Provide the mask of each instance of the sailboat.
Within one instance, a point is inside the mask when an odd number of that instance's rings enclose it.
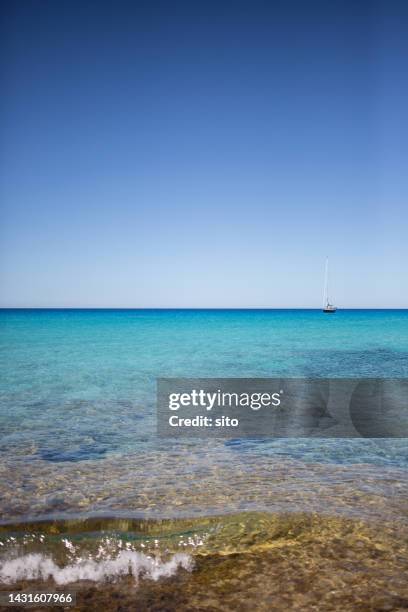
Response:
[[[323,312],[326,313],[334,313],[337,311],[337,307],[330,303],[328,293],[328,277],[329,261],[328,257],[326,258],[325,275],[324,291],[323,300]]]

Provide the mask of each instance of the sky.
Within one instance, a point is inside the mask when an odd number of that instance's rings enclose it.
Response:
[[[408,81],[408,2],[385,0],[188,1],[5,0],[1,5],[0,190],[0,307],[321,307],[325,258],[330,257],[330,299],[340,307],[408,307],[408,163]]]

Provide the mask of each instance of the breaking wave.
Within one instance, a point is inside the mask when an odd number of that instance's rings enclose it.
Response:
[[[23,580],[42,580],[53,579],[56,584],[62,585],[84,580],[99,582],[104,581],[112,581],[128,575],[132,576],[136,582],[141,578],[147,578],[155,581],[163,577],[169,577],[173,575],[181,568],[191,571],[193,567],[193,561],[191,556],[185,553],[176,553],[168,560],[164,561],[156,557],[150,556],[140,552],[130,551],[121,551],[117,557],[103,560],[83,559],[79,558],[74,562],[63,567],[59,567],[52,558],[41,553],[32,553],[2,562],[0,566],[0,581],[4,583],[13,583]]]

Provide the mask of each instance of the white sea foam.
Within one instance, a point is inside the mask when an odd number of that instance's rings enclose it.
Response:
[[[178,569],[182,568],[191,571],[193,564],[192,557],[184,553],[176,553],[173,557],[166,561],[134,551],[121,551],[117,557],[103,560],[83,559],[79,558],[75,562],[60,568],[51,557],[38,553],[29,554],[2,562],[0,566],[0,581],[4,583],[13,583],[22,580],[45,580],[51,577],[58,585],[66,584],[82,580],[100,581],[113,580],[129,574],[133,576],[136,581],[141,577],[157,580],[162,577],[169,577],[175,574]]]

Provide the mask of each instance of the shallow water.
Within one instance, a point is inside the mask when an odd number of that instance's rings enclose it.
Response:
[[[19,550],[19,554],[9,558],[0,570],[0,592],[11,588],[24,592],[43,589],[64,591],[68,587],[77,593],[77,601],[72,610],[284,610],[399,610],[408,607],[407,527],[387,522],[369,525],[362,521],[305,514],[240,513],[235,515],[188,520],[142,521],[113,519],[10,525],[0,540],[9,552]]]

